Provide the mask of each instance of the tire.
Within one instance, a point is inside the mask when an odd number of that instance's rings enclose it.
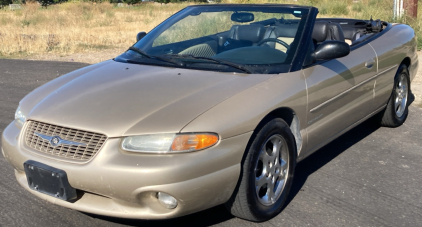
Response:
[[[237,186],[230,200],[225,204],[227,208],[234,216],[251,221],[260,222],[268,220],[279,214],[284,207],[289,192],[292,184],[296,162],[297,153],[295,139],[287,123],[281,119],[277,118],[269,121],[258,130],[246,150],[242,164],[242,168],[240,178]],[[274,189],[272,195],[269,189],[273,185]],[[281,144],[277,150],[275,144]],[[276,182],[273,184],[267,183],[270,182]],[[264,165],[264,161],[268,163]]]
[[[381,126],[394,128],[402,125],[405,121],[408,115],[408,111],[410,88],[410,79],[408,70],[406,65],[402,64],[399,68],[395,76],[394,81],[394,86],[389,100],[386,108],[382,114],[381,112]],[[400,105],[395,105],[397,101]]]

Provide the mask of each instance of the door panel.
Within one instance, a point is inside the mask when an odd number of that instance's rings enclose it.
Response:
[[[329,139],[370,113],[370,107],[373,96],[374,83],[373,78],[377,72],[377,61],[375,52],[368,44],[355,50],[345,57],[328,61],[303,70],[306,79],[308,90],[308,115],[307,119],[308,145],[308,151],[322,144]]]
[[[385,46],[385,37],[383,36],[378,39],[370,43],[377,53],[379,65],[378,64],[379,74],[376,79],[375,91],[374,102],[373,101],[374,107],[380,108],[387,103],[391,95],[394,85],[394,78],[397,71],[399,67],[399,63],[405,58],[403,53],[396,50],[399,48],[393,48],[393,45],[402,45],[398,41],[397,44],[392,42],[389,39],[390,44]],[[377,43],[381,39],[383,39],[381,43]]]

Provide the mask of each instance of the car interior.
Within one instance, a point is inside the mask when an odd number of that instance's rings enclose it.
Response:
[[[206,57],[211,57],[217,54],[227,51],[243,47],[260,46],[264,46],[279,50],[286,53],[290,44],[292,43],[296,34],[298,27],[298,23],[291,22],[283,24],[275,23],[279,20],[273,19],[272,20],[257,22],[245,25],[233,25],[229,31],[223,32],[215,35],[213,40],[208,41],[204,43],[195,45],[182,50],[179,54],[189,54]]]
[[[251,23],[246,25],[233,25],[229,31],[223,32],[215,35],[213,39],[187,48],[179,52],[179,54],[191,54],[196,56],[211,57],[226,51],[243,47],[258,46],[263,46],[272,48],[287,53],[290,46],[294,40],[298,27],[297,21],[293,20],[279,20],[275,19]],[[373,20],[368,21],[349,19],[318,19],[315,23],[312,38],[314,42],[315,49],[323,42],[329,40],[334,40],[348,43],[351,46],[355,45],[380,32],[387,24],[378,20],[374,22]]]
[[[289,53],[290,47],[294,47],[299,40],[296,36],[299,28],[300,19],[281,19],[272,18],[260,21],[254,21],[254,15],[251,13],[240,13],[234,12],[232,15],[232,21],[239,23],[231,26],[229,30],[215,34],[169,44],[154,46],[154,55],[171,54],[188,55],[199,57],[211,57],[215,59],[230,61],[242,64],[266,64],[289,63],[286,59],[290,61],[292,57]],[[318,18],[315,23],[312,35],[314,45],[311,49],[316,50],[321,43],[330,40],[334,40],[348,43],[352,47],[367,40],[384,29],[389,24],[378,20],[366,20],[333,18]],[[235,19],[240,17],[242,21]]]
[[[388,24],[385,22],[378,20],[373,21],[372,18],[368,21],[352,19],[318,19],[315,23],[314,29],[312,37],[317,43],[320,43],[322,39],[329,40],[336,40],[345,42],[352,46],[356,44],[360,43],[370,37],[382,31]]]

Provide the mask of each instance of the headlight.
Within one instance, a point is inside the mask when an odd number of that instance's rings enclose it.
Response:
[[[15,113],[15,120],[16,124],[20,127],[22,127],[25,121],[26,121],[26,117],[21,110],[20,107],[18,107]]]
[[[193,133],[191,134],[160,134],[152,135],[132,136],[124,138],[122,142],[122,149],[129,151],[147,153],[173,153],[190,152],[204,149],[212,146],[216,144],[219,140],[217,135],[212,133]]]

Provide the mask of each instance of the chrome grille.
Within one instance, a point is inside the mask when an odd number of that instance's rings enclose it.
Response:
[[[26,146],[42,153],[67,159],[72,161],[83,162],[91,160],[101,148],[107,138],[105,135],[96,133],[48,124],[30,120],[27,124],[25,136],[25,142]],[[52,146],[49,141],[38,136],[34,133],[37,133],[48,136],[58,136],[62,139],[85,144],[87,145],[73,145],[61,144],[57,146]]]

